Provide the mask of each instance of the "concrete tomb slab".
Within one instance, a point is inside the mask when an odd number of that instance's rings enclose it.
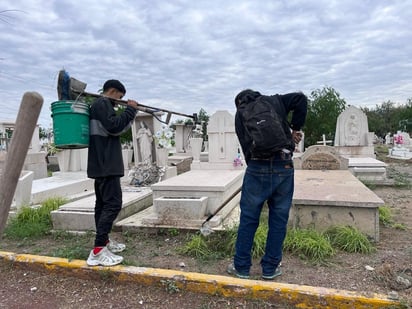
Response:
[[[116,223],[116,227],[120,228],[124,231],[136,231],[143,228],[174,228],[194,230],[200,229],[207,218],[207,216],[203,216],[202,218],[191,218],[186,220],[181,217],[175,216],[165,216],[162,218],[155,210],[153,205],[139,212]],[[237,224],[239,219],[239,205],[241,193],[237,193],[235,197],[230,200],[227,205],[208,221],[208,226],[214,230],[225,230]],[[167,206],[168,212],[173,210]],[[198,213],[202,213],[201,209]]]
[[[191,170],[191,171],[152,185],[153,197],[154,200],[163,196],[174,197],[208,197],[206,212],[207,215],[212,213],[237,190],[241,187],[243,178],[244,170]]]
[[[373,158],[367,157],[361,158],[349,158],[349,165],[348,167],[350,172],[355,176],[362,181],[370,182],[376,184],[385,184],[389,183],[386,172],[387,164],[383,162]]]
[[[51,212],[53,227],[55,230],[78,231],[95,231],[94,213],[95,201],[95,195],[73,201],[63,205],[57,210]],[[153,202],[150,188],[142,188],[131,190],[123,189],[123,201],[122,208],[115,222],[117,222],[138,212],[150,206]]]
[[[76,172],[58,172],[54,173],[52,177],[43,178],[34,180],[32,184],[31,199],[31,204],[38,204],[42,202],[48,198],[55,197],[68,197],[75,194],[86,193],[92,194],[94,189],[93,180],[88,178],[87,177],[86,172],[82,171]]]
[[[376,241],[379,241],[379,215],[378,208],[384,205],[384,201],[375,194],[348,171],[338,170],[295,170],[295,191],[291,210],[289,223],[292,227],[299,228],[307,228],[311,227],[317,230],[325,230],[331,226],[342,225],[349,225],[355,227]]]
[[[244,170],[210,170],[193,170],[152,185],[154,206],[141,213],[136,214],[118,223],[123,229],[132,228],[138,225],[142,227],[168,227],[192,229],[198,229],[207,217],[216,212],[221,205],[226,204],[209,222],[209,226],[218,228],[224,224],[225,219],[239,203],[241,193],[237,193],[241,187]]]
[[[202,219],[205,215],[208,197],[168,197],[166,196],[158,198],[153,201],[154,210],[158,215],[160,220],[170,219],[173,220],[183,220]]]

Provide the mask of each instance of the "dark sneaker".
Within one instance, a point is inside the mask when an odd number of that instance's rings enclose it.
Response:
[[[262,274],[262,279],[267,280],[272,280],[277,277],[281,275],[282,273],[281,268],[280,270],[280,266],[278,266],[273,274]]]
[[[250,278],[249,274],[242,274],[237,271],[233,263],[231,263],[227,268],[227,272],[231,275],[235,276],[242,279],[248,279]]]

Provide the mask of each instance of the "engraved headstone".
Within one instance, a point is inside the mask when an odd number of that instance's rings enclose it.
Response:
[[[367,117],[360,109],[354,106],[349,106],[338,116],[336,130],[335,135],[335,139],[334,146],[366,146],[370,144],[368,140],[369,136]]]
[[[368,157],[375,158],[373,142],[374,133],[368,131],[368,123],[366,114],[360,109],[354,106],[349,106],[338,116],[335,134],[334,145],[340,155],[343,155],[347,157]]]
[[[303,155],[294,159],[294,165],[296,169],[313,170],[343,170],[348,169],[348,159],[340,156],[332,146],[321,146],[313,145],[308,148]]]

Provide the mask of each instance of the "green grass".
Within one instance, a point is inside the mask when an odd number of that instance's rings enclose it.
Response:
[[[66,258],[69,260],[77,259],[81,259],[86,260],[88,257],[90,251],[83,246],[78,244],[74,244],[69,246],[61,248],[57,248],[53,251],[52,256],[57,257]]]
[[[237,235],[238,226],[234,226],[234,227],[214,233],[208,236],[204,236],[199,233],[190,236],[190,240],[178,250],[179,253],[197,258],[206,260],[227,258],[233,256],[235,250],[235,246]],[[252,248],[252,258],[258,258],[264,255],[268,226],[267,222],[268,214],[266,208],[262,213],[259,227],[257,229]]]
[[[83,234],[76,234],[70,233],[63,231],[59,231],[52,234],[53,239],[59,243],[59,246],[54,248],[50,248],[50,256],[57,257],[66,258],[70,260],[77,259],[87,259],[89,252],[90,242],[95,236],[90,232]]]
[[[4,236],[12,239],[19,240],[27,238],[38,238],[49,233],[52,227],[52,221],[50,212],[57,209],[67,201],[62,198],[50,198],[45,201],[38,207],[33,207],[25,206],[21,208],[15,217],[11,218],[4,231]]]
[[[92,240],[92,234],[76,235],[65,232],[58,232],[51,234],[52,224],[50,212],[56,209],[67,201],[61,198],[52,198],[47,200],[37,208],[23,207],[14,218],[10,220],[5,229],[4,237],[15,240],[24,247],[28,246],[43,236],[47,235],[52,237],[60,243],[58,247],[45,249],[50,255],[70,259],[87,259]],[[375,249],[364,235],[352,227],[335,227],[330,229],[325,233],[318,232],[312,229],[289,229],[284,242],[284,250],[308,260],[319,263],[325,262],[334,255],[336,249],[352,252],[369,253]],[[205,262],[232,257],[235,249],[238,225],[224,231],[214,233],[205,237],[199,232],[194,234],[190,233],[186,242],[177,249],[178,253],[193,257],[201,261]],[[267,210],[262,211],[260,224],[256,232],[252,249],[252,258],[257,259],[264,255],[268,228],[267,219],[268,215]],[[404,229],[404,225],[394,224],[390,207],[379,207],[379,218],[382,223],[398,229]],[[164,235],[171,236],[177,236],[181,233],[176,229],[168,229],[163,231]],[[126,242],[132,242],[132,235],[125,234]],[[134,265],[134,261],[126,261],[127,264]]]
[[[399,173],[399,174],[396,175],[394,179],[395,181],[395,187],[400,188],[411,189],[411,183],[407,175]]]
[[[284,250],[291,252],[292,254],[296,254],[302,258],[307,259],[313,262],[318,263],[325,263],[328,259],[334,255],[335,251],[328,239],[324,234],[316,231],[312,229],[289,229],[286,236],[284,243]]]
[[[384,161],[388,158],[387,157],[389,151],[389,147],[386,145],[375,145],[374,149],[376,154],[376,159],[381,160],[379,161]]]
[[[393,215],[392,212],[391,208],[386,206],[381,206],[383,207],[379,207],[379,220],[383,225],[387,227],[391,227],[394,223]]]
[[[393,228],[399,230],[407,230],[407,228],[405,224],[395,222],[392,210],[393,209],[387,206],[381,206],[383,207],[379,207],[379,219],[380,223],[387,227]]]
[[[343,251],[354,253],[359,253],[368,254],[373,252],[376,250],[375,248],[365,235],[355,228],[350,226],[336,226],[329,229],[325,233],[330,240],[330,242],[334,248],[337,248]]]
[[[284,242],[284,250],[305,259],[315,263],[325,263],[335,254],[336,250],[340,250],[352,253],[360,253],[367,254],[375,251],[376,249],[366,236],[356,229],[348,226],[337,227],[330,228],[326,233],[319,232],[313,229],[289,229]],[[207,260],[228,258],[233,256],[237,233],[237,225],[233,228],[222,232],[212,234],[206,237],[198,233],[191,235],[188,241],[183,246],[178,249],[179,253],[205,261]],[[268,228],[267,224],[263,219],[256,232],[252,249],[252,258],[257,259],[263,256],[265,252],[266,239]]]
[[[191,237],[189,241],[178,250],[179,253],[201,259],[206,259],[211,256],[212,252],[209,248],[206,241],[205,237],[198,233]]]
[[[258,258],[263,256],[265,252],[266,240],[268,231],[268,227],[267,223],[262,223],[262,221],[256,231],[252,249],[252,257],[254,258]]]
[[[394,223],[392,226],[392,228],[399,230],[405,231],[407,230],[407,226],[405,224],[399,223]]]

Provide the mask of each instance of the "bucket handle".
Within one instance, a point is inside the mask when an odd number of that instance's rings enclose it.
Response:
[[[89,104],[82,102],[79,100],[81,96],[83,93],[83,91],[81,91],[74,101],[74,102],[71,107],[72,112],[75,112],[76,110],[76,104],[78,104],[78,106],[81,106],[77,103],[85,104],[89,105]]]

